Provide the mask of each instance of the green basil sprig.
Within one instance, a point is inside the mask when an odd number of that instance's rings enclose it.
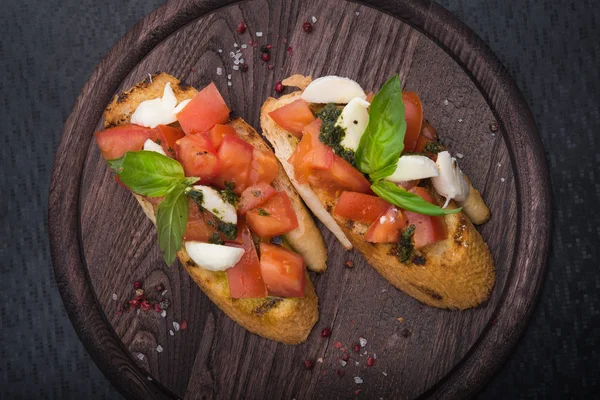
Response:
[[[165,262],[170,265],[175,261],[176,255],[181,246],[187,223],[189,210],[186,195],[186,188],[201,179],[194,177],[185,177],[183,168],[180,163],[175,160],[158,153],[150,151],[140,151],[136,152],[128,152],[121,158],[108,161],[109,166],[118,174],[121,182],[137,194],[153,197],[165,196],[164,200],[158,205],[156,220],[159,246],[162,251]]]
[[[369,109],[369,123],[361,139],[355,155],[356,165],[361,172],[368,174],[372,183],[371,189],[381,198],[405,210],[431,216],[440,216],[460,212],[462,208],[456,209],[443,209],[426,201],[419,196],[409,192],[388,181],[382,181],[382,179],[393,174],[397,167],[398,160],[404,148],[404,141],[406,130],[405,111],[400,80],[397,73],[385,83],[381,89],[374,97]]]
[[[399,76],[396,74],[385,83],[381,89],[374,97],[369,108],[369,123],[359,143],[355,156],[356,165],[360,171],[371,176],[372,181],[376,181],[392,174],[395,170],[398,159],[404,147],[404,138],[406,130],[405,111],[402,99],[402,91]]]
[[[451,209],[444,209],[428,202],[419,196],[399,187],[391,182],[382,180],[371,185],[371,189],[381,198],[405,210],[431,216],[441,216],[460,212],[463,208]]]

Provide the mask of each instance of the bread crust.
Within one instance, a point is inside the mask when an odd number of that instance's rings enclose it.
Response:
[[[232,319],[251,332],[266,338],[288,344],[297,344],[305,341],[318,318],[318,299],[310,277],[306,274],[305,297],[299,298],[231,299],[225,272],[214,272],[201,268],[191,260],[184,247],[176,254],[181,263],[191,277],[211,300]],[[105,111],[105,127],[109,127],[129,123],[131,116],[139,104],[145,100],[161,97],[166,83],[170,82],[178,101],[192,98],[198,93],[195,88],[180,83],[178,79],[165,73],[152,74],[129,90],[115,96]],[[272,185],[278,190],[285,190],[290,197],[299,221],[300,227],[286,235],[288,241],[296,251],[305,257],[308,267],[322,273],[326,268],[327,251],[322,236],[299,197],[295,192],[286,174],[279,167],[279,171]],[[235,128],[238,136],[253,145],[263,149],[270,148],[253,128],[239,118],[228,123]],[[155,224],[156,205],[143,196],[132,193],[149,219]]]
[[[487,245],[466,215],[461,212],[443,217],[448,227],[448,238],[443,241],[427,246],[416,252],[419,257],[404,263],[395,255],[395,246],[391,244],[376,244],[367,242],[363,239],[368,226],[329,213],[345,236],[362,254],[372,267],[397,288],[420,301],[434,307],[450,309],[465,309],[478,306],[488,299],[495,284],[495,270],[492,258]],[[278,157],[287,159],[299,140],[276,124],[267,113],[300,97],[301,90],[277,99],[268,98],[263,105],[261,113],[261,127],[264,135],[272,144]],[[309,198],[319,198],[321,209],[333,210],[338,200],[326,191],[308,185],[310,191]],[[304,197],[307,191],[298,191],[310,208],[312,203]],[[284,169],[293,177],[292,165]],[[450,207],[456,207],[453,202]]]

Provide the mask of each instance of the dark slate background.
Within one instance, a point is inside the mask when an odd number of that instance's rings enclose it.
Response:
[[[3,0],[0,9],[0,127],[1,131],[0,214],[0,310],[0,398],[46,398],[69,399],[120,397],[115,388],[107,381],[88,356],[70,324],[54,282],[47,236],[47,197],[53,159],[63,125],[75,99],[97,62],[136,21],[163,2],[159,0],[19,0]],[[600,9],[596,0],[440,0],[441,4],[458,16],[489,44],[518,84],[532,110],[544,142],[552,180],[554,229],[549,267],[539,304],[524,336],[505,366],[482,393],[480,398],[591,398],[598,394],[600,370],[600,284],[599,257],[600,215],[598,206],[600,153],[598,144],[600,129]]]

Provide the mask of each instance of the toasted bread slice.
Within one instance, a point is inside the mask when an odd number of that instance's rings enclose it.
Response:
[[[477,306],[488,298],[493,288],[495,280],[494,264],[486,244],[471,222],[462,212],[444,217],[448,227],[448,239],[423,248],[418,252],[419,258],[402,263],[395,254],[395,246],[391,244],[376,244],[365,242],[364,237],[368,226],[331,214],[328,210],[333,210],[337,202],[336,198],[326,191],[306,184],[299,185],[293,177],[293,168],[287,161],[298,141],[292,134],[286,131],[274,122],[268,113],[300,97],[301,90],[277,99],[267,98],[261,110],[261,125],[264,135],[274,147],[275,153],[305,202],[313,212],[343,243],[347,240],[362,253],[366,260],[384,277],[397,288],[428,305],[441,308],[454,309],[464,309]],[[332,219],[336,224],[332,230]],[[312,207],[318,202],[316,209]]]
[[[213,272],[200,267],[191,260],[184,247],[178,253],[179,260],[192,278],[212,301],[231,318],[250,331],[266,338],[289,344],[296,344],[305,341],[312,328],[318,319],[318,300],[308,272],[304,298],[231,299],[225,272]],[[324,242],[320,232],[281,167],[272,184],[277,190],[285,190],[292,201],[300,227],[286,235],[286,239],[297,252],[304,257],[307,264],[311,269],[321,272],[325,270],[327,254]],[[132,114],[142,101],[162,96],[165,84],[169,81],[179,101],[194,97],[197,91],[192,87],[181,84],[178,79],[165,73],[152,75],[129,90],[116,96],[105,111],[105,128],[128,123]],[[228,123],[235,128],[238,136],[253,145],[265,149],[269,148],[256,131],[239,118]],[[143,196],[133,194],[149,219],[155,224],[156,206]]]

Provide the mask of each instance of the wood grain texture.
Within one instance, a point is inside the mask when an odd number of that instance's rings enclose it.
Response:
[[[374,8],[341,1],[249,1],[225,7],[233,1],[170,1],[135,26],[100,63],[82,91],[67,122],[56,158],[49,203],[50,237],[57,282],[75,328],[94,360],[120,391],[131,398],[351,398],[359,388],[365,398],[459,397],[473,394],[494,374],[522,332],[539,290],[549,246],[549,184],[540,139],[523,98],[490,50],[466,27],[436,4],[425,1],[369,1]],[[286,346],[251,335],[228,318],[205,297],[180,266],[169,268],[162,262],[153,227],[127,191],[115,184],[91,136],[101,125],[101,113],[115,91],[125,89],[156,70],[164,70],[199,88],[214,80],[233,111],[258,128],[260,105],[272,93],[275,82],[295,72],[316,76],[335,74],[356,78],[366,89],[377,89],[392,73],[399,73],[407,89],[419,92],[427,117],[453,153],[462,153],[461,167],[481,191],[492,211],[492,219],[480,229],[497,265],[497,283],[489,302],[476,309],[455,313],[426,307],[393,288],[363,261],[359,253],[344,251],[331,234],[321,227],[329,250],[329,270],[323,275],[312,275],[320,302],[320,320],[304,345]],[[172,303],[165,319],[155,312],[117,314],[113,293],[121,301],[132,297],[134,280],[140,280],[151,293],[155,285],[162,282]],[[229,51],[251,39],[274,44],[270,70],[253,47],[243,50],[249,72],[233,71]],[[340,366],[342,351],[333,344],[339,342],[348,349],[361,335],[369,341],[358,355],[351,350],[347,367]],[[314,15],[318,20],[311,35],[302,32],[302,22]],[[172,321],[188,320],[188,328],[171,336]],[[310,372],[303,369],[302,360],[323,358]],[[377,354],[375,367],[367,367],[365,351]],[[234,30],[241,19],[248,25],[248,32],[240,36]],[[331,338],[319,337],[323,327],[332,327]],[[495,134],[488,127],[494,121],[501,127]],[[342,267],[348,258],[354,262],[353,270]],[[365,382],[357,386],[352,377],[360,376]],[[232,86],[227,86],[227,73],[232,75]],[[225,69],[222,76],[216,74],[217,66]]]

